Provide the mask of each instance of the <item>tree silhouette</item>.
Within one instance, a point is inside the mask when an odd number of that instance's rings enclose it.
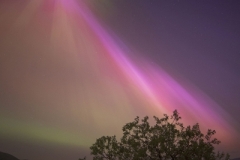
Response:
[[[115,136],[102,136],[101,138],[97,139],[95,143],[90,147],[91,151],[91,155],[93,155],[93,160],[194,160],[229,160],[230,156],[227,154],[216,152],[214,146],[221,142],[217,139],[212,137],[217,131],[209,129],[205,135],[201,131],[198,123],[192,126],[184,127],[182,123],[178,122],[181,118],[176,109],[171,116],[164,114],[164,117],[160,119],[154,116],[156,124],[152,126],[149,124],[147,115],[140,121],[139,117],[136,117],[134,121],[126,124],[123,128],[123,135],[119,143]]]

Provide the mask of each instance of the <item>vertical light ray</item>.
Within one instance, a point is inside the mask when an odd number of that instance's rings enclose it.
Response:
[[[77,49],[76,48],[74,33],[72,23],[70,22],[70,18],[62,5],[59,0],[59,2],[55,2],[53,12],[53,18],[51,36],[51,43],[55,46],[59,47],[63,46],[66,48],[73,50],[73,52],[76,52]]]
[[[36,0],[33,0],[29,1],[23,9],[21,14],[19,16],[15,23],[14,27],[17,28],[23,28],[29,25],[36,14],[36,13],[41,5],[42,3],[42,1]]]

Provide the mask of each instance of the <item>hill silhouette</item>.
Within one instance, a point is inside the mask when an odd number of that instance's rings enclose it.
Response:
[[[1,152],[0,153],[0,160],[20,160],[14,156],[11,155],[7,153]]]

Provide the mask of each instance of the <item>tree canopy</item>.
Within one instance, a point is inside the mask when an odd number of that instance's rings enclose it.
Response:
[[[148,120],[150,119],[146,116],[141,120],[137,116],[134,121],[126,124],[122,127],[123,135],[119,142],[117,141],[116,136],[102,136],[101,138],[97,139],[95,143],[90,147],[91,151],[91,155],[93,155],[93,160],[229,160],[230,156],[221,152],[216,152],[214,146],[221,142],[217,139],[212,137],[217,131],[209,129],[205,135],[200,131],[200,127],[198,123],[192,126],[184,127],[182,123],[179,122],[181,118],[176,109],[171,116],[164,114],[164,118],[158,118],[154,116],[155,121],[155,125],[151,126]]]

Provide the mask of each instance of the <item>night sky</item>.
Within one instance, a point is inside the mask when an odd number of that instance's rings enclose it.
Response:
[[[98,138],[104,135],[112,135],[121,136],[121,129],[124,124],[131,121],[137,116],[156,116],[161,117],[164,113],[171,114],[174,109],[179,110],[184,125],[191,125],[199,122],[200,126],[203,131],[209,128],[217,130],[216,136],[222,142],[217,149],[229,152],[233,157],[240,157],[240,20],[240,1],[236,0],[223,1],[219,0],[184,1],[180,0],[81,0],[0,0],[0,151],[10,153],[21,159],[38,160],[76,160],[90,153],[89,147]]]

